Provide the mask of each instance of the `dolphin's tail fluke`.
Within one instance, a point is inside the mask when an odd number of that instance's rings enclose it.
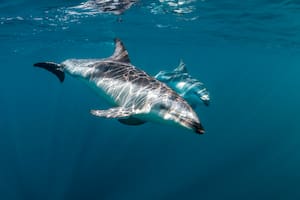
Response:
[[[54,74],[60,81],[61,82],[63,82],[65,77],[65,74],[61,65],[56,63],[50,62],[41,62],[39,63],[35,63],[34,65],[35,67],[39,67],[47,70]]]

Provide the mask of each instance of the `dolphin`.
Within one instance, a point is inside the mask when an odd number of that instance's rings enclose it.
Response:
[[[102,97],[113,107],[106,110],[92,109],[91,114],[98,117],[113,118],[118,119],[121,123],[131,125],[139,125],[148,121],[157,122],[179,126],[199,134],[204,134],[204,129],[197,115],[190,105],[178,94],[165,84],[152,77],[140,69],[131,64],[127,51],[120,39],[115,39],[115,49],[113,55],[107,58],[99,59],[68,59],[59,64],[52,62],[39,62],[34,64],[35,67],[39,67],[47,70],[56,75],[59,80],[63,82],[65,78],[65,73],[84,81],[98,93]]]
[[[192,108],[196,108],[196,106],[202,102],[207,107],[210,103],[210,95],[203,83],[198,80],[194,78],[189,74],[187,69],[186,66],[182,60],[181,59],[179,66],[177,67],[172,71],[161,71],[157,74],[154,77],[158,80],[166,84],[175,91],[187,101],[192,107]]]
[[[87,1],[82,3],[78,6],[74,7],[75,8],[81,8],[85,10],[92,10],[97,11],[101,13],[111,13],[117,15],[119,15],[123,13],[128,9],[139,0],[89,0]]]

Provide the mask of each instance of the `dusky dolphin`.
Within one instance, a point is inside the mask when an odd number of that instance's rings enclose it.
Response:
[[[102,13],[111,13],[116,15],[120,15],[121,14],[126,10],[130,8],[130,7],[134,4],[139,0],[89,0],[87,1],[82,3],[78,6],[77,6],[73,8],[78,8],[86,10],[93,10]]]
[[[128,53],[123,44],[119,39],[115,39],[115,50],[112,56],[104,59],[68,59],[59,64],[52,62],[43,62],[35,63],[34,66],[46,69],[57,76],[62,83],[65,78],[65,73],[84,81],[112,105],[112,108],[105,110],[91,110],[91,114],[99,117],[112,118],[116,118],[122,123],[130,125],[138,125],[149,121],[175,125],[188,129],[200,134],[204,134],[204,129],[197,115],[190,105],[178,94],[165,84],[150,76],[130,63]]]
[[[208,91],[202,82],[194,78],[189,74],[187,69],[186,66],[182,60],[181,59],[179,66],[177,67],[172,71],[161,71],[157,74],[155,76],[156,79],[166,84],[175,91],[181,96],[194,108],[199,104],[202,102],[204,105],[208,106],[210,103],[210,96]]]

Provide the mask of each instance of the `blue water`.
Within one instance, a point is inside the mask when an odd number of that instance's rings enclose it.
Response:
[[[300,4],[298,0],[196,1],[187,1],[182,5],[174,5],[172,1],[145,1],[141,0],[121,15],[108,14],[95,9],[83,9],[81,1],[70,1],[0,0],[0,61],[1,65],[0,80],[0,200],[20,199],[29,200],[38,199],[98,199],[113,200],[118,199],[169,200],[253,199],[300,199],[300,77]],[[206,135],[197,135],[190,131],[170,126],[151,123],[133,127],[120,124],[116,120],[97,118],[89,114],[90,109],[108,108],[107,104],[85,85],[70,76],[62,84],[49,72],[32,67],[33,62],[50,61],[60,62],[68,58],[103,58],[111,55],[114,48],[113,40],[116,36],[121,38],[128,50],[132,63],[153,76],[160,70],[173,70],[183,58],[191,75],[205,83],[211,95],[210,107],[200,106],[196,110],[206,130]]]

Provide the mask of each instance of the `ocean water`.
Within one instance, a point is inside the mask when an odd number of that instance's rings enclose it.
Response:
[[[300,56],[300,2],[296,0],[249,0],[243,1],[183,0],[179,1],[165,0],[139,1],[119,15],[105,12],[99,6],[80,1],[54,0],[49,1],[21,0],[0,0],[0,84],[0,200],[20,199],[24,200],[45,199],[91,199],[104,200],[129,199],[158,200],[265,199],[296,200],[300,199]],[[67,77],[63,85],[51,73],[32,67],[33,63],[41,61],[60,62],[68,58],[101,58],[110,56],[114,48],[113,40],[116,36],[123,41],[128,51],[132,63],[152,76],[161,70],[171,70],[176,67],[181,59],[185,62],[191,75],[205,83],[211,95],[211,105],[207,107],[200,105],[196,110],[206,130],[205,135],[198,135],[186,130],[170,126],[152,123],[132,127],[121,124],[116,120],[97,118],[89,114],[90,109],[103,109],[109,106],[88,87],[72,77]]]

